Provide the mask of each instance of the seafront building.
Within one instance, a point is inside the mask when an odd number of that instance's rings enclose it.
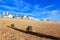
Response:
[[[29,15],[25,15],[21,16],[20,14],[15,14],[13,15],[7,12],[5,14],[4,12],[1,16],[0,14],[0,18],[13,18],[18,19],[29,20],[40,20],[35,18],[34,18]]]

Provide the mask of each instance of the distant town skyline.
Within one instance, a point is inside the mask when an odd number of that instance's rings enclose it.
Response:
[[[2,12],[7,12],[11,14],[17,14],[26,15],[30,15],[35,18],[42,19],[49,19],[54,20],[60,22],[60,0],[0,0],[0,14],[4,13]]]

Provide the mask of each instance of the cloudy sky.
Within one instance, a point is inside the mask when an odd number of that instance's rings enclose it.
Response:
[[[57,21],[60,21],[60,0],[0,0],[0,14],[2,14],[4,12],[8,12],[14,14],[28,15],[32,15],[30,16],[41,19],[49,19]]]

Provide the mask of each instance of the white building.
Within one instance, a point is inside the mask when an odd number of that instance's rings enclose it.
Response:
[[[39,20],[41,19],[34,18],[30,16],[29,15],[28,20]]]
[[[7,13],[3,13],[2,17],[3,15],[3,18],[8,18],[8,14],[9,16],[8,11]]]
[[[39,20],[41,19],[34,18],[28,15],[29,16],[24,16],[23,19],[26,20]]]
[[[9,13],[8,18],[13,18],[13,16],[14,15],[10,14]]]
[[[27,16],[23,16],[23,18],[24,20],[28,20]]]
[[[13,15],[12,14],[8,14],[8,11],[7,13],[3,13],[2,17],[3,15],[3,18],[13,18]]]

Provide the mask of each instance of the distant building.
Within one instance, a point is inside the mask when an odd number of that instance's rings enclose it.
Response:
[[[39,19],[31,17],[30,15],[26,15],[28,16],[23,16],[23,19],[26,20],[39,20]]]
[[[13,16],[14,15],[10,14],[9,13],[8,18],[13,18]]]
[[[12,14],[8,14],[8,11],[7,13],[3,13],[2,17],[5,18],[13,18],[13,15]]]
[[[40,20],[35,18],[34,18],[29,15],[25,16],[27,15],[23,16],[25,15],[16,14],[12,15],[13,14],[8,14],[8,11],[7,13],[3,13],[2,17],[5,18],[14,18],[19,19],[30,20]]]
[[[28,16],[23,16],[23,19],[26,20],[32,20],[30,15],[26,15]]]
[[[18,14],[16,14],[15,13],[14,18],[16,18],[19,19],[17,18],[21,19],[20,15]]]
[[[3,15],[3,18],[8,18],[9,15],[8,12],[7,13],[3,13],[2,17]]]
[[[27,19],[30,20],[31,20],[30,17],[32,16],[28,15],[27,14]]]
[[[30,17],[29,17],[29,20],[41,20],[36,18]]]
[[[24,20],[28,20],[27,16],[23,16],[23,18]]]
[[[2,15],[0,15],[0,18],[2,18]]]
[[[24,16],[22,14],[21,18],[22,20]]]

